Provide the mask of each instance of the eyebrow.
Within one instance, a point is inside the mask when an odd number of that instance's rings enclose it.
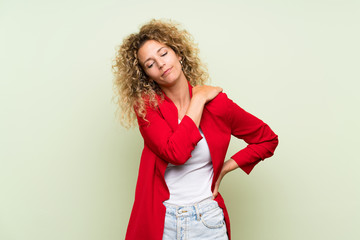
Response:
[[[145,65],[146,62],[152,59],[150,58],[149,58],[145,60],[143,64]],[[162,51],[160,50],[167,47],[162,47],[158,49],[157,52],[158,53],[160,51]]]

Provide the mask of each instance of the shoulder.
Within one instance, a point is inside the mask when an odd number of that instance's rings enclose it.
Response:
[[[212,100],[208,103],[207,102],[207,106],[211,106],[220,107],[220,105],[223,109],[225,106],[225,105],[228,106],[228,104],[232,102],[232,100],[228,98],[227,94],[223,92],[220,93]]]
[[[160,95],[156,94],[155,94],[151,96],[147,94],[143,94],[137,101],[134,105],[133,108],[136,116],[138,120],[139,125],[149,125],[149,121],[152,117],[154,115],[159,115],[160,111],[159,110],[160,105],[162,105],[164,101]]]
[[[230,107],[232,102],[232,100],[228,98],[227,94],[223,92],[221,92],[212,100],[205,105],[205,108],[213,114],[225,117],[229,114]]]
[[[150,95],[148,94],[142,94],[142,96],[138,98],[135,102],[133,106],[134,109],[136,114],[138,114],[141,112],[145,113],[155,111],[157,111],[159,106],[164,102],[164,98],[161,95],[157,94]]]

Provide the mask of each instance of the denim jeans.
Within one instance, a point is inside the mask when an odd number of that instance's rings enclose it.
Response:
[[[228,240],[223,211],[215,200],[208,198],[196,204],[188,206],[180,206],[164,203],[166,210],[165,223],[163,236],[163,240]]]

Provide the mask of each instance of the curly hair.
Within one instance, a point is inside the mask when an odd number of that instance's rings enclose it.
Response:
[[[113,87],[115,101],[121,113],[119,120],[122,125],[128,128],[134,126],[137,115],[145,120],[146,112],[146,104],[154,108],[164,99],[163,93],[157,83],[149,80],[138,60],[137,54],[142,45],[148,40],[155,40],[170,47],[182,60],[182,69],[185,76],[192,86],[201,85],[207,81],[209,77],[206,66],[200,61],[199,54],[199,50],[192,37],[185,29],[181,29],[180,25],[170,20],[160,20],[152,19],[151,21],[143,25],[138,33],[134,33],[125,38],[120,46],[118,46],[116,54],[112,68],[114,76]]]

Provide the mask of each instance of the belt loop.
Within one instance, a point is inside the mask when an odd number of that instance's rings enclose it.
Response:
[[[199,221],[200,221],[200,216],[198,208],[198,204],[196,204],[194,205],[196,212],[196,220]]]
[[[177,219],[179,216],[179,208],[177,205],[175,208],[175,215]]]

